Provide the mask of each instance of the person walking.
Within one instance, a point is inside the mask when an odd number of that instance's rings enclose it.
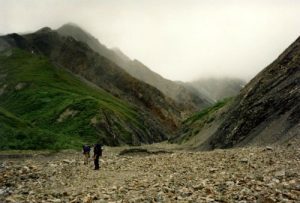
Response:
[[[94,163],[95,167],[94,170],[99,170],[100,166],[99,165],[99,159],[101,155],[102,157],[102,146],[99,144],[95,144],[94,147]]]
[[[84,165],[88,165],[88,161],[90,157],[91,146],[90,148],[90,146],[86,144],[87,145],[83,145],[83,149],[84,161]]]

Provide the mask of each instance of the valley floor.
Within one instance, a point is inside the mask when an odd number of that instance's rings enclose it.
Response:
[[[134,154],[121,156],[117,154],[124,148],[106,148],[101,163],[100,171],[94,171],[92,163],[88,166],[83,165],[83,156],[78,152],[67,151],[54,154],[41,154],[20,158],[7,158],[2,151],[0,162],[0,202],[84,202],[88,203],[107,202],[241,202],[300,202],[300,145],[293,143],[281,147],[247,148],[224,150],[216,150],[208,152],[192,152],[177,150],[171,145],[167,148],[174,153],[142,154]],[[144,146],[153,151],[160,149],[160,145]]]

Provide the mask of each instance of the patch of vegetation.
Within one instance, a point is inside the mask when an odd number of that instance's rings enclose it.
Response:
[[[175,138],[172,142],[182,143],[186,142],[199,133],[203,128],[205,126],[210,124],[215,120],[217,111],[222,108],[233,100],[233,98],[226,98],[207,108],[201,111],[196,113],[190,117],[183,121],[183,126],[179,136]]]
[[[0,108],[0,130],[1,128],[0,134],[1,140],[0,145],[0,149],[4,150],[13,149],[32,149],[36,150],[41,149],[50,149],[55,150],[63,148],[73,148],[75,146],[80,144],[80,139],[72,138],[71,142],[66,142],[65,137],[58,134],[55,134],[47,130],[38,128],[29,123],[22,120],[13,115],[2,108]]]
[[[218,110],[225,106],[228,102],[232,100],[232,98],[227,98],[222,100],[217,102],[217,103],[210,107],[208,107],[203,110],[199,112],[198,112],[187,119],[182,123],[185,124],[190,124],[190,125],[197,121],[208,118],[207,122],[209,123],[213,121],[214,119],[214,118],[210,116]]]
[[[90,142],[95,142],[110,135],[105,132],[99,132],[90,120],[95,117],[103,117],[103,109],[109,111],[112,117],[116,117],[130,123],[134,127],[144,130],[140,126],[145,127],[140,119],[135,107],[113,96],[102,89],[89,86],[78,78],[63,69],[53,66],[45,57],[17,49],[14,49],[11,56],[0,55],[0,77],[0,88],[5,86],[4,93],[0,94],[0,138],[1,140],[0,149],[52,149],[79,148],[83,143]],[[130,137],[123,126],[119,126],[115,129],[122,129],[118,135],[125,141]],[[63,117],[64,111],[68,113]]]

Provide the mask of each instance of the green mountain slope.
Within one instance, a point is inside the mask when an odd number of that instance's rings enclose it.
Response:
[[[10,49],[0,53],[0,134],[2,142],[0,146],[1,149],[7,148],[60,148],[77,147],[80,143],[100,141],[107,145],[128,144],[135,144],[159,141],[166,138],[165,135],[155,128],[151,120],[146,119],[146,114],[136,107],[115,97],[98,87],[94,87],[82,81],[64,69],[55,67],[48,59],[41,55],[34,54],[18,49]],[[31,143],[27,140],[37,139]],[[20,146],[23,142],[24,146]]]
[[[10,149],[51,149],[72,148],[76,148],[82,144],[82,140],[79,137],[56,134],[52,132],[45,129],[41,129],[33,125],[29,122],[22,120],[11,113],[0,107],[0,138],[1,136],[0,148],[1,150]]]
[[[131,76],[113,62],[95,52],[85,44],[76,40],[71,37],[64,37],[49,28],[43,28],[36,32],[22,36],[17,34],[12,34],[2,37],[6,46],[16,47],[34,53],[38,53],[48,58],[54,65],[62,68],[78,76],[89,83],[99,87],[113,95],[134,105],[139,107],[145,113],[152,114],[147,118],[153,120],[156,124],[155,128],[160,128],[160,131],[169,133],[177,129],[181,115],[174,101],[163,94],[157,89]]]

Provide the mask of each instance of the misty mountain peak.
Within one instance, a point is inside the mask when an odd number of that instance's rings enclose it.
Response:
[[[157,88],[169,97],[173,99],[186,111],[190,111],[201,108],[211,103],[205,98],[197,92],[175,82],[168,80],[164,78],[160,75],[154,72],[138,60],[132,60],[118,48],[114,48],[110,49],[104,45],[100,43],[97,39],[87,32],[72,23],[67,23],[57,30],[59,34],[65,36],[69,36],[88,45],[91,49],[113,62],[117,65],[122,68],[132,76],[149,84]]]
[[[69,22],[64,24],[60,27],[72,27],[81,29],[83,28],[79,28],[81,27],[77,24],[73,22]]]
[[[94,38],[94,37],[78,25],[74,23],[68,23],[61,26],[61,27],[57,29],[58,32],[63,35],[73,35],[73,37],[78,36],[78,37],[81,36],[87,38]]]
[[[97,38],[93,37],[90,33],[86,31],[82,28],[77,25],[78,24],[72,23],[69,23],[65,24],[59,28],[57,30],[58,33],[63,36],[73,37],[75,40],[80,41],[86,44],[92,49],[97,52],[99,52],[99,50],[106,52],[107,48],[107,47],[99,42]],[[107,57],[106,55],[103,56]]]
[[[44,32],[50,32],[53,30],[49,27],[44,27],[40,29],[36,32],[41,32],[39,33]]]
[[[57,31],[61,31],[62,33],[62,31],[67,32],[65,31],[70,32],[75,32],[83,34],[86,34],[91,36],[90,34],[78,25],[74,23],[70,22],[72,23],[67,23],[58,28]]]
[[[116,47],[114,47],[110,49],[121,58],[123,59],[121,60],[130,61],[132,60],[125,54],[124,55],[124,51],[123,53],[120,48]]]

